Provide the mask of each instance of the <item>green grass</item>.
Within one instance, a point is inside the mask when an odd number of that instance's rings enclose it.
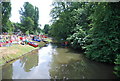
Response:
[[[46,38],[45,41],[50,42],[52,42],[52,40],[48,38]]]
[[[35,47],[27,45],[21,46],[23,45],[14,45],[10,47],[6,47],[9,49],[14,50],[12,49],[20,51],[15,54],[6,54],[4,57],[0,58],[0,65],[6,64],[5,63],[20,57],[21,56],[35,49],[39,49],[37,48],[44,46],[46,44],[43,42],[39,42],[38,45],[39,43],[39,47]]]
[[[31,50],[35,49],[37,49],[31,46],[26,46],[22,47],[24,46],[15,45],[10,48],[9,46],[8,49],[11,49],[18,50],[20,51],[15,54],[8,54],[6,55],[2,58],[0,58],[0,65],[4,64],[5,63],[10,61],[11,60],[19,57],[26,53],[30,52]]]

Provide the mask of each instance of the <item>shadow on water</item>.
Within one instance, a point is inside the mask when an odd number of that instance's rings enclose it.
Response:
[[[70,49],[60,48],[56,48],[58,49],[57,52],[59,52],[55,55],[54,55],[52,60],[51,65],[50,73],[52,78],[67,79],[112,79],[116,77],[114,76],[112,70],[113,72],[113,66],[108,64],[99,63],[92,61],[91,61],[87,59],[81,54],[76,53]]]
[[[3,66],[2,71],[2,78],[5,79],[113,79],[117,78],[113,75],[113,66],[108,64],[99,63],[91,61],[86,58],[81,54],[72,50],[73,49],[65,48],[59,48],[54,44],[50,44],[46,46],[41,48],[35,52],[30,53],[20,58],[12,63],[9,63]]]

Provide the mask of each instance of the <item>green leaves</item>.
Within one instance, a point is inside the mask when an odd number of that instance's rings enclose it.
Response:
[[[119,36],[114,34],[119,32],[115,32],[117,31],[115,30],[119,28],[116,28],[116,23],[117,25],[118,21],[114,21],[113,18],[113,14],[111,14],[115,11],[111,9],[110,6],[113,6],[108,3],[100,3],[98,4],[95,6],[93,14],[90,14],[92,15],[88,18],[92,20],[92,24],[91,22],[92,28],[90,30],[91,35],[90,37],[91,39],[89,40],[92,40],[92,43],[86,47],[87,51],[86,50],[87,56],[89,53],[89,57],[92,59],[103,62],[108,62],[113,63],[116,56],[117,53],[118,55],[118,50],[119,44],[117,44],[118,42],[119,41],[115,40],[119,38],[116,36]],[[95,50],[98,52],[93,52]],[[89,47],[90,45],[90,49]]]
[[[23,8],[20,8],[22,9],[18,12],[21,14],[21,19],[20,17],[22,26],[20,29],[23,33],[27,32],[27,33],[34,34],[35,34],[41,30],[38,28],[39,12],[38,7],[34,7],[33,5],[28,2],[25,2],[23,6]],[[24,28],[23,29],[23,27],[24,27]],[[30,32],[28,32],[28,31],[29,31]]]
[[[114,63],[115,59],[116,59],[117,55],[120,55],[120,21],[120,8],[119,3],[100,2],[96,2],[86,3],[83,2],[79,3],[70,3],[69,5],[65,4],[65,9],[63,9],[63,5],[60,4],[62,3],[58,3],[59,5],[59,7],[56,6],[53,10],[55,9],[58,11],[60,11],[60,13],[52,13],[52,14],[57,16],[56,20],[53,23],[51,32],[53,36],[59,38],[59,39],[63,38],[68,40],[69,41],[71,46],[76,49],[85,49],[85,53],[87,57],[93,60],[101,62]],[[120,70],[119,67],[117,65],[116,74],[120,76],[120,72],[117,72]],[[119,58],[118,57],[115,63],[116,64],[120,63],[119,62]]]
[[[117,65],[114,67],[115,72],[114,70],[114,72],[119,78],[120,76],[120,55],[117,55],[117,57],[114,63]]]
[[[80,48],[85,44],[85,40],[84,39],[86,35],[85,36],[85,31],[82,30],[82,29],[78,29],[80,30],[78,31],[66,39],[71,42],[71,46],[76,49],[76,48]]]
[[[58,2],[57,4],[57,1],[54,5],[54,7],[51,12],[51,16],[53,17],[52,22],[53,20],[53,24],[50,26],[52,27],[51,31],[51,35],[55,37],[56,38],[61,39],[65,39],[65,40],[74,33],[78,31],[79,31],[79,27],[76,25],[79,25],[85,22],[82,22],[85,20],[82,20],[86,17],[81,14],[84,12],[84,9],[80,8],[83,6],[80,6],[85,4],[83,3],[76,3],[78,2],[72,3],[68,3]],[[83,18],[80,17],[82,16]]]
[[[45,24],[45,25],[43,30],[45,34],[48,34],[49,30],[50,30],[50,28],[49,24]]]
[[[3,28],[2,26],[2,32],[7,32],[9,28],[8,26],[9,20],[9,18],[11,14],[11,3],[9,2],[2,2],[2,24]]]

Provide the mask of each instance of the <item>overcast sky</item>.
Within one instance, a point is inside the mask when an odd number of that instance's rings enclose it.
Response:
[[[24,3],[25,2],[29,2],[34,6],[38,7],[39,9],[39,24],[43,25],[40,27],[43,28],[45,24],[49,24],[49,22],[51,18],[49,15],[50,12],[52,7],[51,4],[52,4],[52,0],[11,0],[12,8],[11,14],[12,14],[10,18],[11,21],[14,22],[20,22],[20,18],[19,20],[20,16],[19,12],[21,6],[22,8]]]

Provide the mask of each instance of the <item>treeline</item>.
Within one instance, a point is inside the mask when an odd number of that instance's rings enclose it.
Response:
[[[2,30],[1,28],[2,32],[6,32],[10,33],[13,32],[22,31],[22,33],[29,34],[38,34],[42,31],[41,30],[38,23],[39,17],[39,11],[38,7],[34,7],[33,5],[28,2],[25,2],[23,6],[24,7],[20,9],[19,12],[21,16],[20,17],[20,23],[17,23],[11,22],[9,18],[10,18],[11,14],[11,3],[9,2],[3,2],[1,3],[2,7]]]
[[[114,63],[116,64],[114,73],[119,77],[120,77],[120,26],[120,2],[88,2],[54,2],[53,4],[54,8],[52,10],[50,15],[51,15],[53,19],[52,20],[51,30],[49,32],[50,35],[54,37],[58,40],[63,39],[69,41],[70,45],[72,48],[81,50],[84,49],[86,57],[87,57],[93,60],[101,62]]]

